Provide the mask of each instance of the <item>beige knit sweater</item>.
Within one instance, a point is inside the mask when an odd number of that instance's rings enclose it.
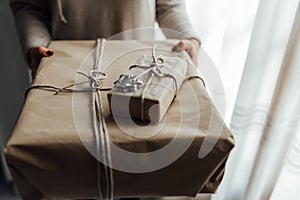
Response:
[[[47,46],[50,40],[76,40],[95,39],[99,37],[103,37],[108,38],[116,34],[126,30],[137,28],[153,27],[156,20],[161,28],[173,29],[182,33],[187,37],[195,36],[194,35],[191,25],[186,13],[184,0],[10,0],[10,4],[14,15],[18,32],[25,53],[29,48],[37,46]]]

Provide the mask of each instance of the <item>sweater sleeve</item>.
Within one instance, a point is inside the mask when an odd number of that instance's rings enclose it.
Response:
[[[15,16],[15,23],[20,40],[26,60],[28,61],[28,50],[33,47],[42,46],[48,46],[49,42],[51,39],[49,28],[50,24],[50,16],[49,5],[47,0],[10,0],[10,6],[14,16]]]
[[[187,38],[194,37],[195,39],[195,34],[187,14],[186,12],[185,1],[183,0],[156,0],[156,19],[159,24],[160,27],[164,29],[170,29],[180,33],[176,34],[174,31],[163,30],[164,34],[169,38]]]

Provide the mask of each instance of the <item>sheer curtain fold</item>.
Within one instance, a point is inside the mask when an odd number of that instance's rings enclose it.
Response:
[[[195,1],[190,0],[188,4],[192,20],[196,18],[200,21],[192,21],[204,42],[208,55],[213,54],[212,59],[216,65],[224,84],[226,107],[225,119],[226,117],[236,140],[236,146],[229,159],[224,179],[217,193],[210,199],[217,200],[240,200],[289,199],[293,200],[300,199],[300,141],[300,89],[299,85],[300,69],[300,17],[299,0],[261,0],[251,1],[243,0],[239,1],[231,0],[227,1],[215,0],[208,1],[198,0],[199,6],[195,6]],[[207,11],[196,13],[199,7],[202,11],[207,6]],[[218,33],[212,33],[217,29]]]
[[[298,127],[300,123],[300,115],[299,111],[300,103],[300,90],[299,85],[300,67],[300,9],[297,1],[294,1],[296,10],[292,10],[294,15],[293,24],[290,34],[289,41],[281,68],[280,74],[278,78],[272,102],[268,119],[263,135],[258,153],[256,157],[256,163],[253,169],[252,178],[249,183],[248,190],[246,194],[247,199],[271,199],[269,198],[278,199],[278,196],[272,195],[280,173],[284,166],[289,163],[284,163],[287,151],[290,145],[293,145],[293,139],[297,132]],[[290,179],[286,179],[287,184]]]

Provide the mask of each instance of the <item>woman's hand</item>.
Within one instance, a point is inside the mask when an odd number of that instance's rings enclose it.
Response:
[[[191,58],[195,65],[196,67],[197,65],[198,54],[200,47],[201,43],[197,40],[193,38],[189,39],[186,39],[182,40],[177,44],[173,47],[172,51],[178,52],[183,50],[187,51],[187,52]]]
[[[37,69],[40,63],[42,57],[49,57],[53,55],[54,53],[53,51],[47,48],[42,46],[37,46],[39,47],[34,47],[29,49],[28,52],[29,59],[31,71],[32,77],[33,78],[35,77]]]

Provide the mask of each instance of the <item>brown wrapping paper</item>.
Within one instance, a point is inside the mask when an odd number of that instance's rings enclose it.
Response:
[[[99,194],[97,188],[97,161],[91,153],[94,142],[90,112],[90,92],[79,92],[74,95],[69,93],[60,93],[56,95],[51,91],[34,89],[29,92],[15,128],[5,150],[6,159],[17,187],[23,199],[33,200],[45,197],[51,199],[78,199],[97,198]],[[227,158],[234,145],[232,136],[214,107],[201,81],[197,79],[193,79],[183,84],[162,122],[155,125],[150,125],[149,130],[164,123],[158,133],[150,137],[144,138],[135,136],[143,133],[136,130],[133,135],[126,134],[116,123],[110,113],[107,98],[107,92],[102,92],[102,98],[104,110],[110,141],[122,149],[137,153],[154,152],[167,146],[177,136],[174,152],[191,139],[191,143],[183,154],[165,167],[142,173],[135,173],[114,169],[113,172],[115,197],[180,196],[194,196],[200,192],[214,192],[221,180]],[[77,73],[83,62],[87,66],[93,67],[93,59],[86,59],[95,45],[95,41],[61,41],[51,43],[50,48],[56,52],[53,57],[42,60],[34,84],[46,84],[63,87],[74,82]],[[106,68],[115,58],[131,50],[144,47],[152,47],[154,42],[124,41],[106,41],[102,61],[108,78],[103,81],[104,86],[111,87],[114,81],[118,79],[119,75],[127,71],[129,65],[134,64],[141,53],[131,53],[121,59],[125,62],[122,68]],[[221,127],[221,131],[211,151],[204,158],[199,158],[199,151],[204,140],[209,137],[213,138],[218,136],[213,134],[208,137],[208,129],[217,131],[217,127]],[[129,157],[112,158],[115,160],[138,169],[142,166],[152,165],[147,156],[134,163]],[[156,42],[159,48],[171,49],[177,41]],[[193,120],[197,115],[201,116],[194,136],[192,128]],[[168,160],[168,156],[161,155],[156,161]],[[187,75],[193,75],[193,68],[189,66]],[[197,104],[192,104],[192,100],[197,100]],[[134,127],[128,126],[129,129]]]
[[[116,114],[122,117],[130,117],[144,121],[151,121],[155,123],[160,122],[162,119],[182,84],[186,76],[187,66],[187,62],[183,59],[174,54],[169,51],[160,51],[155,49],[156,57],[162,56],[163,62],[163,66],[158,69],[162,72],[157,75],[158,72],[152,73],[148,68],[144,69],[137,67],[132,68],[125,74],[135,78],[147,70],[149,72],[138,78],[144,83],[141,87],[134,91],[123,91],[123,88],[114,87],[108,95],[110,106],[119,111]],[[135,64],[137,66],[145,66],[150,67],[153,61],[151,50],[146,54],[142,55]],[[117,61],[112,63],[110,67],[115,68],[119,68],[118,64],[122,64]],[[111,100],[112,94],[114,97],[113,105]],[[164,75],[169,75],[169,77],[163,76]]]

